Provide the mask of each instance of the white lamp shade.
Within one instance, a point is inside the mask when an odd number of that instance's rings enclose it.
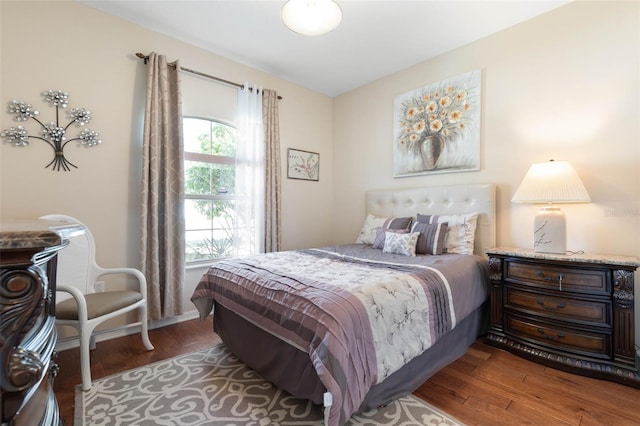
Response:
[[[522,203],[548,203],[549,205],[543,208],[536,214],[534,222],[534,248],[535,252],[566,254],[566,222],[564,213],[557,207],[552,206],[552,202],[565,203],[578,203],[591,201],[586,189],[571,164],[566,161],[557,161],[551,160],[547,162],[532,164],[513,197],[511,202]]]
[[[286,2],[281,11],[281,16],[283,21],[287,27],[295,32],[305,35],[320,35],[328,32],[336,28],[342,22],[342,11],[339,5],[333,0],[290,0]]]
[[[550,203],[554,202],[565,203],[579,203],[591,201],[588,193],[582,182],[574,169],[568,161],[557,161],[551,160],[547,162],[533,164],[528,171],[514,195],[512,201],[518,203]]]

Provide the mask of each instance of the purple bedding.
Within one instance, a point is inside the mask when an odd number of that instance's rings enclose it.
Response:
[[[427,350],[484,302],[488,294],[485,260],[479,257],[464,255],[421,256],[413,257],[386,254],[368,245],[348,245],[327,248],[273,253],[223,261],[210,268],[195,289],[192,299],[204,320],[216,303],[233,312],[264,331],[277,337],[303,352],[308,353],[318,377],[333,399],[328,418],[329,425],[340,425],[360,408],[370,390]]]

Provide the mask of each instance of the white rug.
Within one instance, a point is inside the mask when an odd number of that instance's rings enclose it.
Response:
[[[308,401],[295,398],[268,383],[238,360],[224,345],[220,344],[208,349],[148,365],[95,381],[90,391],[84,392],[77,385],[76,393],[74,426],[112,425],[167,425],[184,426],[189,425],[262,426],[273,425],[288,426],[323,425],[322,407],[313,404]],[[449,425],[454,426],[463,424],[418,398],[410,394],[382,408],[354,415],[346,425]]]

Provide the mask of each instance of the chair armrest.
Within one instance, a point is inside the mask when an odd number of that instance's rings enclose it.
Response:
[[[132,275],[136,278],[138,282],[138,286],[137,290],[141,293],[142,296],[145,300],[147,297],[147,284],[146,279],[144,275],[140,270],[133,268],[106,268],[98,267],[96,278],[102,277],[107,275],[118,274]]]
[[[70,294],[76,302],[78,306],[78,320],[83,321],[87,321],[88,317],[88,310],[86,302],[84,296],[80,290],[72,286],[68,286],[63,284],[56,284],[56,291],[64,292]]]

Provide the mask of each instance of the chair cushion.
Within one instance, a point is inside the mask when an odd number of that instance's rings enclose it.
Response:
[[[115,311],[135,303],[142,300],[142,296],[139,292],[129,291],[107,291],[109,292],[91,293],[85,295],[88,313],[88,319],[92,319]],[[71,298],[56,304],[56,318],[67,320],[78,320],[78,306],[74,298]]]

